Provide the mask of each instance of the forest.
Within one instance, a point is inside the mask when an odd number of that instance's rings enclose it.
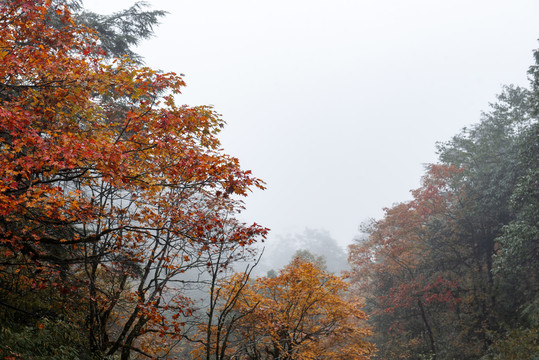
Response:
[[[477,122],[437,146],[438,162],[427,165],[419,188],[410,191],[412,199],[385,209],[383,218],[363,223],[360,234],[348,248],[348,268],[312,250],[308,236],[321,237],[325,234],[310,230],[300,237],[302,245],[289,263],[260,277],[253,272],[264,254],[261,248],[270,230],[259,223],[243,223],[244,197],[267,185],[223,150],[218,136],[226,123],[211,106],[177,105],[184,85],[183,75],[155,70],[144,65],[134,47],[152,35],[164,11],[148,11],[140,2],[117,14],[103,15],[85,11],[80,0],[7,0],[0,2],[0,359],[9,360],[91,360],[166,359],[323,360],[430,359],[539,360],[539,50],[534,51],[535,63],[528,68],[529,88],[507,85]]]

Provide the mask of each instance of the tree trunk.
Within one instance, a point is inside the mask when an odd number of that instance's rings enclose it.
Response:
[[[433,360],[436,360],[437,356],[435,343],[433,335],[432,330],[428,321],[426,315],[423,304],[422,303],[420,299],[416,299],[421,312],[421,316],[427,330],[431,351],[433,355]]]

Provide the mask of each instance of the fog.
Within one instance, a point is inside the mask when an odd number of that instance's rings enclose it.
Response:
[[[331,236],[328,231],[321,229],[311,229],[307,228],[301,233],[285,235],[277,235],[266,245],[261,261],[255,269],[254,273],[257,275],[265,275],[268,271],[281,269],[291,261],[298,250],[306,250],[317,257],[323,257],[327,271],[339,274],[342,270],[347,270],[347,256],[345,252]]]
[[[476,121],[504,84],[527,85],[526,70],[532,63],[532,49],[537,48],[539,1],[517,1],[348,0],[316,1],[189,0],[178,1],[149,1],[151,8],[169,11],[153,39],[144,42],[137,50],[151,67],[185,74],[186,87],[178,102],[193,105],[212,104],[228,123],[221,137],[225,152],[238,157],[245,168],[267,182],[267,191],[256,191],[246,199],[247,210],[242,217],[248,222],[255,221],[272,229],[265,254],[280,263],[260,265],[265,268],[279,266],[288,261],[284,254],[303,246],[313,250],[319,239],[333,239],[343,249],[358,232],[359,224],[369,218],[382,216],[382,208],[410,198],[408,190],[417,187],[425,164],[436,160],[435,142],[447,140],[461,128]],[[129,6],[132,1],[85,1],[91,10],[107,13]]]

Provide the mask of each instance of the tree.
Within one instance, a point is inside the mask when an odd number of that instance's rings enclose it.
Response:
[[[290,234],[283,236],[277,236],[274,242],[268,244],[265,250],[265,255],[261,265],[265,265],[267,270],[273,269],[278,269],[283,267],[295,258],[296,252],[301,251],[306,251],[317,257],[323,257],[328,270],[337,274],[343,271],[347,270],[346,253],[331,236],[328,231],[321,229],[312,229],[306,228],[302,233]]]
[[[457,344],[449,342],[445,343],[443,333],[448,322],[453,323],[452,330],[458,329],[455,325],[457,318],[452,310],[460,303],[459,290],[463,285],[458,277],[451,271],[467,250],[454,248],[444,240],[453,238],[452,223],[447,217],[448,210],[457,201],[452,190],[450,178],[461,172],[458,168],[432,165],[423,179],[422,187],[412,192],[414,199],[385,210],[384,218],[371,224],[365,230],[369,236],[350,246],[349,260],[352,268],[351,276],[352,282],[359,293],[366,297],[367,311],[371,314],[381,358],[395,358],[422,354],[435,359],[449,348],[454,348]],[[457,209],[453,209],[453,214],[457,214]]]
[[[375,326],[376,340],[380,356],[390,358],[416,358],[418,354],[436,359],[466,359],[510,354],[512,343],[516,352],[532,349],[534,344],[516,340],[520,333],[523,339],[529,339],[536,333],[537,293],[536,265],[537,261],[537,173],[537,116],[532,105],[536,102],[534,93],[522,88],[507,86],[479,123],[463,130],[446,143],[439,144],[439,164],[429,165],[420,188],[412,192],[413,200],[386,209],[384,218],[374,222],[366,229],[367,237],[350,246],[353,285],[366,296],[367,309]]]
[[[151,358],[157,349],[142,346],[146,336],[179,337],[184,317],[192,312],[190,301],[182,291],[182,274],[189,269],[206,266],[204,252],[220,245],[219,234],[226,231],[226,242],[246,246],[265,236],[267,229],[255,224],[249,226],[232,219],[243,207],[237,197],[247,195],[252,187],[263,188],[263,182],[240,168],[238,160],[221,152],[217,136],[224,123],[210,107],[177,106],[174,97],[184,85],[183,80],[173,73],[161,73],[139,66],[128,58],[106,60],[102,51],[96,51],[101,41],[92,30],[76,22],[67,6],[61,2],[10,0],[0,4],[0,287],[2,312],[16,318],[22,326],[32,326],[40,319],[71,319],[86,336],[78,352],[100,356],[119,354],[122,359],[128,359],[133,351]]]
[[[296,258],[274,278],[260,278],[245,285],[233,307],[237,315],[230,338],[229,356],[244,359],[368,359],[375,348],[363,339],[371,334],[365,326],[366,315],[361,309],[361,305],[356,299],[348,298],[348,284],[340,277],[327,273],[315,265]],[[233,277],[228,286],[233,286],[238,279]]]
[[[252,308],[241,312],[236,311],[236,307],[241,296],[250,279],[251,273],[254,267],[258,262],[259,258],[253,266],[248,265],[245,272],[226,277],[221,277],[217,276],[217,272],[210,271],[212,275],[210,285],[210,298],[205,319],[198,324],[198,331],[190,341],[196,344],[194,349],[191,353],[194,359],[207,359],[224,360],[229,358],[230,350],[239,340],[234,340],[234,331],[236,326],[240,320],[255,310],[258,304],[253,304]]]
[[[105,52],[105,57],[111,59],[126,56],[133,61],[141,64],[143,60],[142,57],[131,49],[139,44],[141,40],[148,39],[153,36],[153,29],[158,24],[159,18],[164,16],[167,13],[159,10],[147,11],[142,10],[148,5],[144,2],[137,2],[129,8],[110,15],[104,15],[98,14],[88,11],[81,11],[80,1],[74,0],[70,8],[78,10],[74,16],[77,22],[83,24],[95,31],[99,40],[97,46]]]
[[[301,249],[296,251],[292,258],[293,259],[300,258],[302,261],[312,263],[316,265],[319,268],[325,271],[327,271],[326,260],[325,256],[321,255],[315,255],[310,252],[311,251],[305,250],[301,250]]]
[[[476,283],[484,295],[476,297],[476,302],[483,305],[481,311],[477,311],[476,322],[484,324],[484,351],[492,345],[492,338],[505,337],[504,333],[523,321],[521,311],[532,303],[537,286],[533,273],[538,254],[536,243],[537,236],[536,221],[537,195],[536,190],[537,175],[534,170],[537,166],[537,115],[534,110],[537,93],[523,88],[506,85],[489,112],[484,114],[480,123],[456,136],[451,142],[441,148],[441,160],[455,164],[461,164],[465,169],[461,181],[470,205],[460,223],[461,237],[470,239],[473,245],[476,274],[483,280]]]

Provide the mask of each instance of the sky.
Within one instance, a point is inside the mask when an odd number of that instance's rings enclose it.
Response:
[[[324,0],[149,0],[150,8],[169,11],[151,39],[142,43],[137,50],[152,68],[184,74],[187,86],[176,102],[191,105],[212,105],[228,124],[220,136],[225,152],[239,158],[241,165],[266,182],[267,190],[254,192],[245,200],[247,209],[241,218],[272,228],[267,242],[270,247],[291,234],[303,233],[305,229],[324,229],[343,247],[352,242],[362,222],[383,216],[383,208],[411,199],[409,190],[419,187],[425,165],[436,161],[436,141],[447,141],[464,127],[479,121],[481,112],[486,110],[504,84],[528,85],[526,71],[533,61],[532,51],[539,47],[539,0],[509,0]],[[84,0],[85,8],[107,14],[131,6],[132,0]]]

